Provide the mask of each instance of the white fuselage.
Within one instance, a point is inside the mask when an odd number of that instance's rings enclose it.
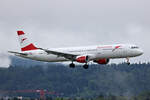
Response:
[[[73,54],[80,55],[87,55],[89,56],[91,61],[94,60],[102,59],[106,58],[111,59],[118,58],[122,58],[135,57],[143,54],[143,51],[135,45],[125,44],[118,44],[114,45],[101,45],[95,46],[79,47],[65,48],[49,49],[51,50],[60,52]],[[60,57],[56,55],[52,54],[47,54],[45,51],[41,50],[33,50],[31,51],[27,51],[23,52],[29,54],[26,56],[21,55],[17,55],[17,56],[21,56],[22,57],[31,59],[40,61],[53,62],[67,61],[69,60],[63,57]]]

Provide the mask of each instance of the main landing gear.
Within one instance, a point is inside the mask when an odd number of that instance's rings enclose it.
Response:
[[[84,64],[83,67],[84,69],[88,69],[89,65],[88,64]]]
[[[71,68],[75,68],[75,64],[73,62],[68,66]]]
[[[84,70],[85,69],[88,69],[89,67],[89,65],[87,63],[83,65]],[[69,65],[70,68],[75,68],[75,64],[73,62],[70,64]]]
[[[127,65],[131,65],[130,64],[129,58],[126,58],[127,62]]]

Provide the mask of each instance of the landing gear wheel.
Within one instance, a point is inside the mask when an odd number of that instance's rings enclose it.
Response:
[[[84,70],[85,69],[88,69],[89,65],[87,64],[83,65]]]
[[[131,65],[130,64],[129,58],[125,58],[127,59],[127,65]]]
[[[73,63],[72,63],[68,66],[71,68],[75,68],[75,64]]]

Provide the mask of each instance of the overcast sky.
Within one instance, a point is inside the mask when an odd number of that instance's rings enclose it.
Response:
[[[150,41],[149,36],[150,38],[150,0],[0,0],[0,47],[1,55],[5,56],[6,51],[11,50],[16,51],[20,51],[20,47],[17,39],[16,30],[23,30],[27,33],[29,38],[38,46],[46,48],[62,47],[77,46],[81,46],[101,44],[129,43],[135,44],[141,47],[145,51],[144,55],[133,60],[130,61],[134,62],[138,62],[140,61],[145,62],[149,61],[150,57],[149,58],[150,53],[149,51],[150,47],[149,45]]]

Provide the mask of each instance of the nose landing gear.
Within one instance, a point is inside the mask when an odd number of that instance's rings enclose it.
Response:
[[[127,65],[131,65],[130,64],[129,58],[126,58],[127,62]]]

